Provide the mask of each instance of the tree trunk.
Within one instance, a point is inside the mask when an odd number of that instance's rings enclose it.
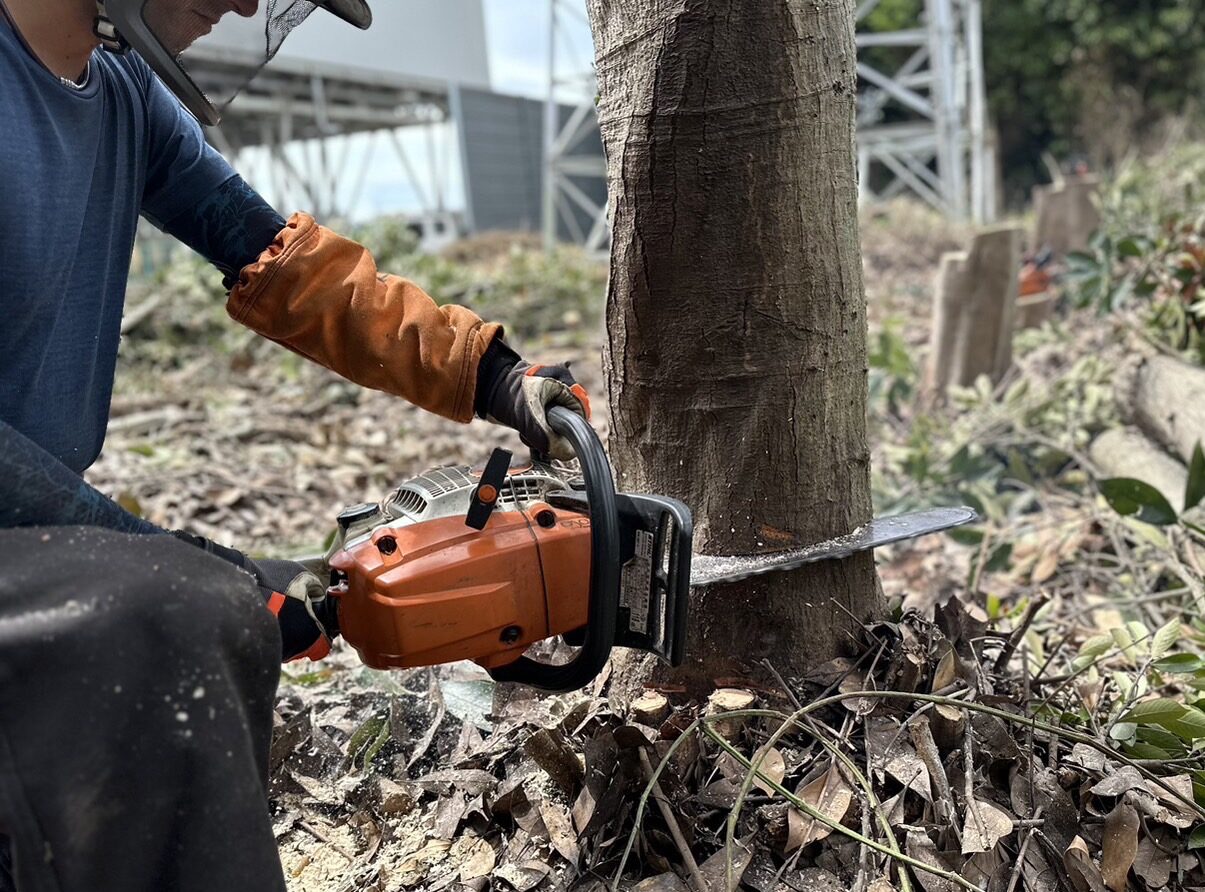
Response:
[[[854,122],[856,88],[853,1],[588,0],[597,56],[600,119],[608,160],[613,228],[606,364],[613,421],[611,448],[623,489],[670,494],[690,504],[696,520],[696,549],[708,553],[752,553],[788,548],[849,532],[871,517],[866,416],[866,316],[857,227]],[[759,672],[766,658],[781,672],[798,673],[849,649],[858,625],[884,606],[870,553],[846,560],[693,593],[688,665],[675,677],[697,688],[718,677]]]

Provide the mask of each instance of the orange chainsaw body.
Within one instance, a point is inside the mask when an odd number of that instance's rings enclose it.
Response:
[[[536,502],[521,510],[494,512],[483,530],[467,528],[463,517],[449,516],[409,525],[380,525],[366,538],[341,551],[329,563],[346,580],[330,592],[339,599],[339,623],[343,635],[367,665],[378,669],[416,667],[470,659],[489,669],[513,662],[534,642],[582,628],[588,621],[591,535],[588,516]]]

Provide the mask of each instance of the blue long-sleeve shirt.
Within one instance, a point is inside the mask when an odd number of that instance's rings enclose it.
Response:
[[[0,15],[0,419],[78,474],[91,465],[100,452],[108,419],[124,299],[138,217],[144,215],[229,270],[255,257],[284,223],[235,173],[225,160],[206,143],[200,127],[137,54],[115,56],[98,50],[92,55],[82,87],[67,86],[38,60],[11,23]]]

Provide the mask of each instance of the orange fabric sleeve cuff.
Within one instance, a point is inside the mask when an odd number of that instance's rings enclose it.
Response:
[[[258,260],[244,268],[227,301],[227,311],[237,322],[361,385],[395,394],[422,408],[462,423],[472,420],[478,363],[491,341],[502,334],[501,325],[486,322],[466,308],[452,305],[438,306],[420,287],[402,278],[378,273],[374,260],[364,247],[321,226],[309,215],[296,213]]]

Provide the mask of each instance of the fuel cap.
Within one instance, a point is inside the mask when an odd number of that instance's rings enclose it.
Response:
[[[354,524],[372,518],[380,513],[379,505],[372,503],[362,503],[344,509],[337,517],[337,522],[340,528],[345,532]]]

